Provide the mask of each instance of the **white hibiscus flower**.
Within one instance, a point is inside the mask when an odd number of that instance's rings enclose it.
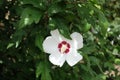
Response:
[[[82,55],[81,55],[76,51],[79,49],[83,47],[83,38],[81,34],[76,32],[73,33],[69,36],[73,39],[71,40],[70,40],[64,37],[59,33],[58,29],[51,31],[51,35],[53,36],[48,36],[43,42],[43,48],[45,52],[50,54],[49,58],[50,62],[54,64],[55,65],[57,65],[61,67],[66,60],[67,62],[70,66],[73,66],[83,58]]]

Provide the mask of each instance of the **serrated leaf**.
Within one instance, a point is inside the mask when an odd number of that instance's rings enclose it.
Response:
[[[22,13],[20,22],[19,23],[19,28],[22,28],[28,25],[30,25],[35,22],[37,24],[41,18],[42,15],[40,11],[39,11],[34,8],[28,7],[29,8],[25,8]]]

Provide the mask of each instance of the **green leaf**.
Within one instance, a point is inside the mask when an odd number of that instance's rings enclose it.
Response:
[[[71,11],[65,10],[67,11],[63,13],[65,13],[64,16],[65,20],[68,22],[73,22],[76,18],[77,20],[77,16]]]
[[[120,64],[120,59],[118,58],[116,58],[115,61],[116,64]]]
[[[103,72],[103,71],[100,65],[100,60],[97,58],[93,56],[90,56],[89,58],[92,63],[92,64],[97,65],[101,72]]]
[[[103,74],[99,74],[92,80],[106,80],[107,76],[108,75]]]
[[[56,23],[59,29],[61,34],[65,37],[69,39],[71,39],[69,35],[70,35],[70,34],[66,21],[63,19],[57,18],[56,21]]]
[[[20,42],[21,41],[16,41],[16,43],[15,47],[17,48],[19,46]]]
[[[78,16],[82,18],[83,19],[89,19],[90,15],[89,12],[90,14],[90,9],[86,6],[83,5],[81,6],[78,5],[77,12],[78,12]]]
[[[16,32],[11,36],[14,38],[12,38],[15,42],[18,41],[20,42],[22,39],[24,35],[25,37],[26,33],[24,30],[16,30]]]
[[[49,21],[49,26],[50,30],[56,29],[54,28],[57,26],[56,21],[52,18],[50,18]]]
[[[86,65],[87,68],[86,68],[89,73],[93,78],[97,74],[92,70],[91,65],[93,65],[90,63],[90,60],[87,54],[83,54],[84,58],[86,59],[87,65]],[[84,66],[83,67],[84,67]],[[83,68],[84,69],[84,68]]]
[[[48,70],[46,68],[43,74],[42,72],[41,80],[52,80],[52,79]]]
[[[37,66],[36,67],[36,78],[38,78],[41,74],[41,80],[52,80],[49,72],[50,72],[46,63],[43,62],[39,62]]]
[[[82,49],[82,53],[83,52],[87,54],[91,54],[96,51],[96,48],[94,43],[89,43],[89,45],[85,45]],[[92,46],[91,47],[91,45],[92,45]]]
[[[45,10],[46,6],[45,8],[45,4],[43,0],[33,0],[35,1],[31,0],[21,0],[22,5],[29,4],[33,6],[42,10]]]
[[[118,49],[114,48],[116,49],[114,49],[112,54],[114,55],[118,55]]]
[[[7,47],[7,49],[12,48],[10,47],[14,46],[14,43],[9,43]]]
[[[90,30],[91,26],[91,24],[87,22],[86,18],[83,23],[84,24],[83,31],[86,32]]]
[[[45,67],[41,64],[43,63],[39,63],[36,68],[36,78],[38,78],[42,73],[43,67]]]
[[[109,69],[110,70],[114,68],[114,64],[110,62],[105,62],[104,67]]]
[[[42,42],[43,44],[43,40],[44,38],[40,35],[42,34],[37,34],[35,40],[35,44],[39,49],[43,51]]]
[[[35,23],[37,24],[41,18],[42,15],[40,11],[39,11],[34,8],[28,7],[29,8],[25,8],[22,13],[21,18],[21,20],[19,22],[19,28],[22,28],[28,25],[32,25],[30,24]]]
[[[57,18],[51,18],[49,21],[49,25],[50,29],[54,29],[55,27],[59,29],[60,33],[65,37],[69,39],[71,39],[69,35],[70,35],[70,33],[68,29],[69,26],[67,26],[67,22],[63,19],[59,18],[55,17]]]
[[[91,24],[87,23],[86,24],[84,29],[86,33],[91,27]]]
[[[97,58],[93,56],[90,56],[89,58],[92,63],[95,64],[99,64],[100,62],[101,61]]]
[[[63,11],[64,8],[61,7],[60,4],[55,3],[57,4],[53,4],[49,7],[48,12],[49,16],[50,15]]]
[[[106,35],[106,34],[109,24],[106,17],[105,16],[101,11],[99,11],[98,16],[99,20],[99,24],[101,27],[101,34]]]

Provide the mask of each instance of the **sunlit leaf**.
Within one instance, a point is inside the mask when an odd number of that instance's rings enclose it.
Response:
[[[7,47],[7,49],[12,48],[10,47],[14,46],[14,43],[9,43]]]
[[[25,8],[22,13],[20,22],[19,23],[19,28],[22,28],[28,25],[32,25],[30,24],[35,23],[37,24],[41,18],[42,15],[41,12],[36,10],[37,9],[31,8]]]

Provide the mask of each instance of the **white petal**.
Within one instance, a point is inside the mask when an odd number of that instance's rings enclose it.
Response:
[[[82,60],[83,57],[81,57],[83,56],[78,53],[76,52],[78,51],[73,52],[72,50],[72,52],[67,54],[66,59],[67,63],[71,66],[73,66],[81,60]]]
[[[56,53],[58,50],[57,45],[58,47],[58,43],[53,39],[55,38],[53,38],[50,36],[46,38],[43,42],[43,48],[46,53]]]
[[[55,65],[57,65],[61,67],[65,61],[65,54],[57,53],[53,53],[55,54],[51,54],[49,57],[50,62],[54,64]]]
[[[74,47],[75,49],[79,49],[83,47],[83,38],[81,34],[77,32],[75,32],[70,35],[74,43]]]
[[[62,35],[59,33],[58,29],[54,30],[50,32],[52,36],[57,42],[66,41],[70,43],[71,43],[72,40],[70,40],[66,38]]]
[[[54,30],[50,32],[53,38],[57,41],[62,41],[61,35],[58,30],[57,28],[56,30]]]

